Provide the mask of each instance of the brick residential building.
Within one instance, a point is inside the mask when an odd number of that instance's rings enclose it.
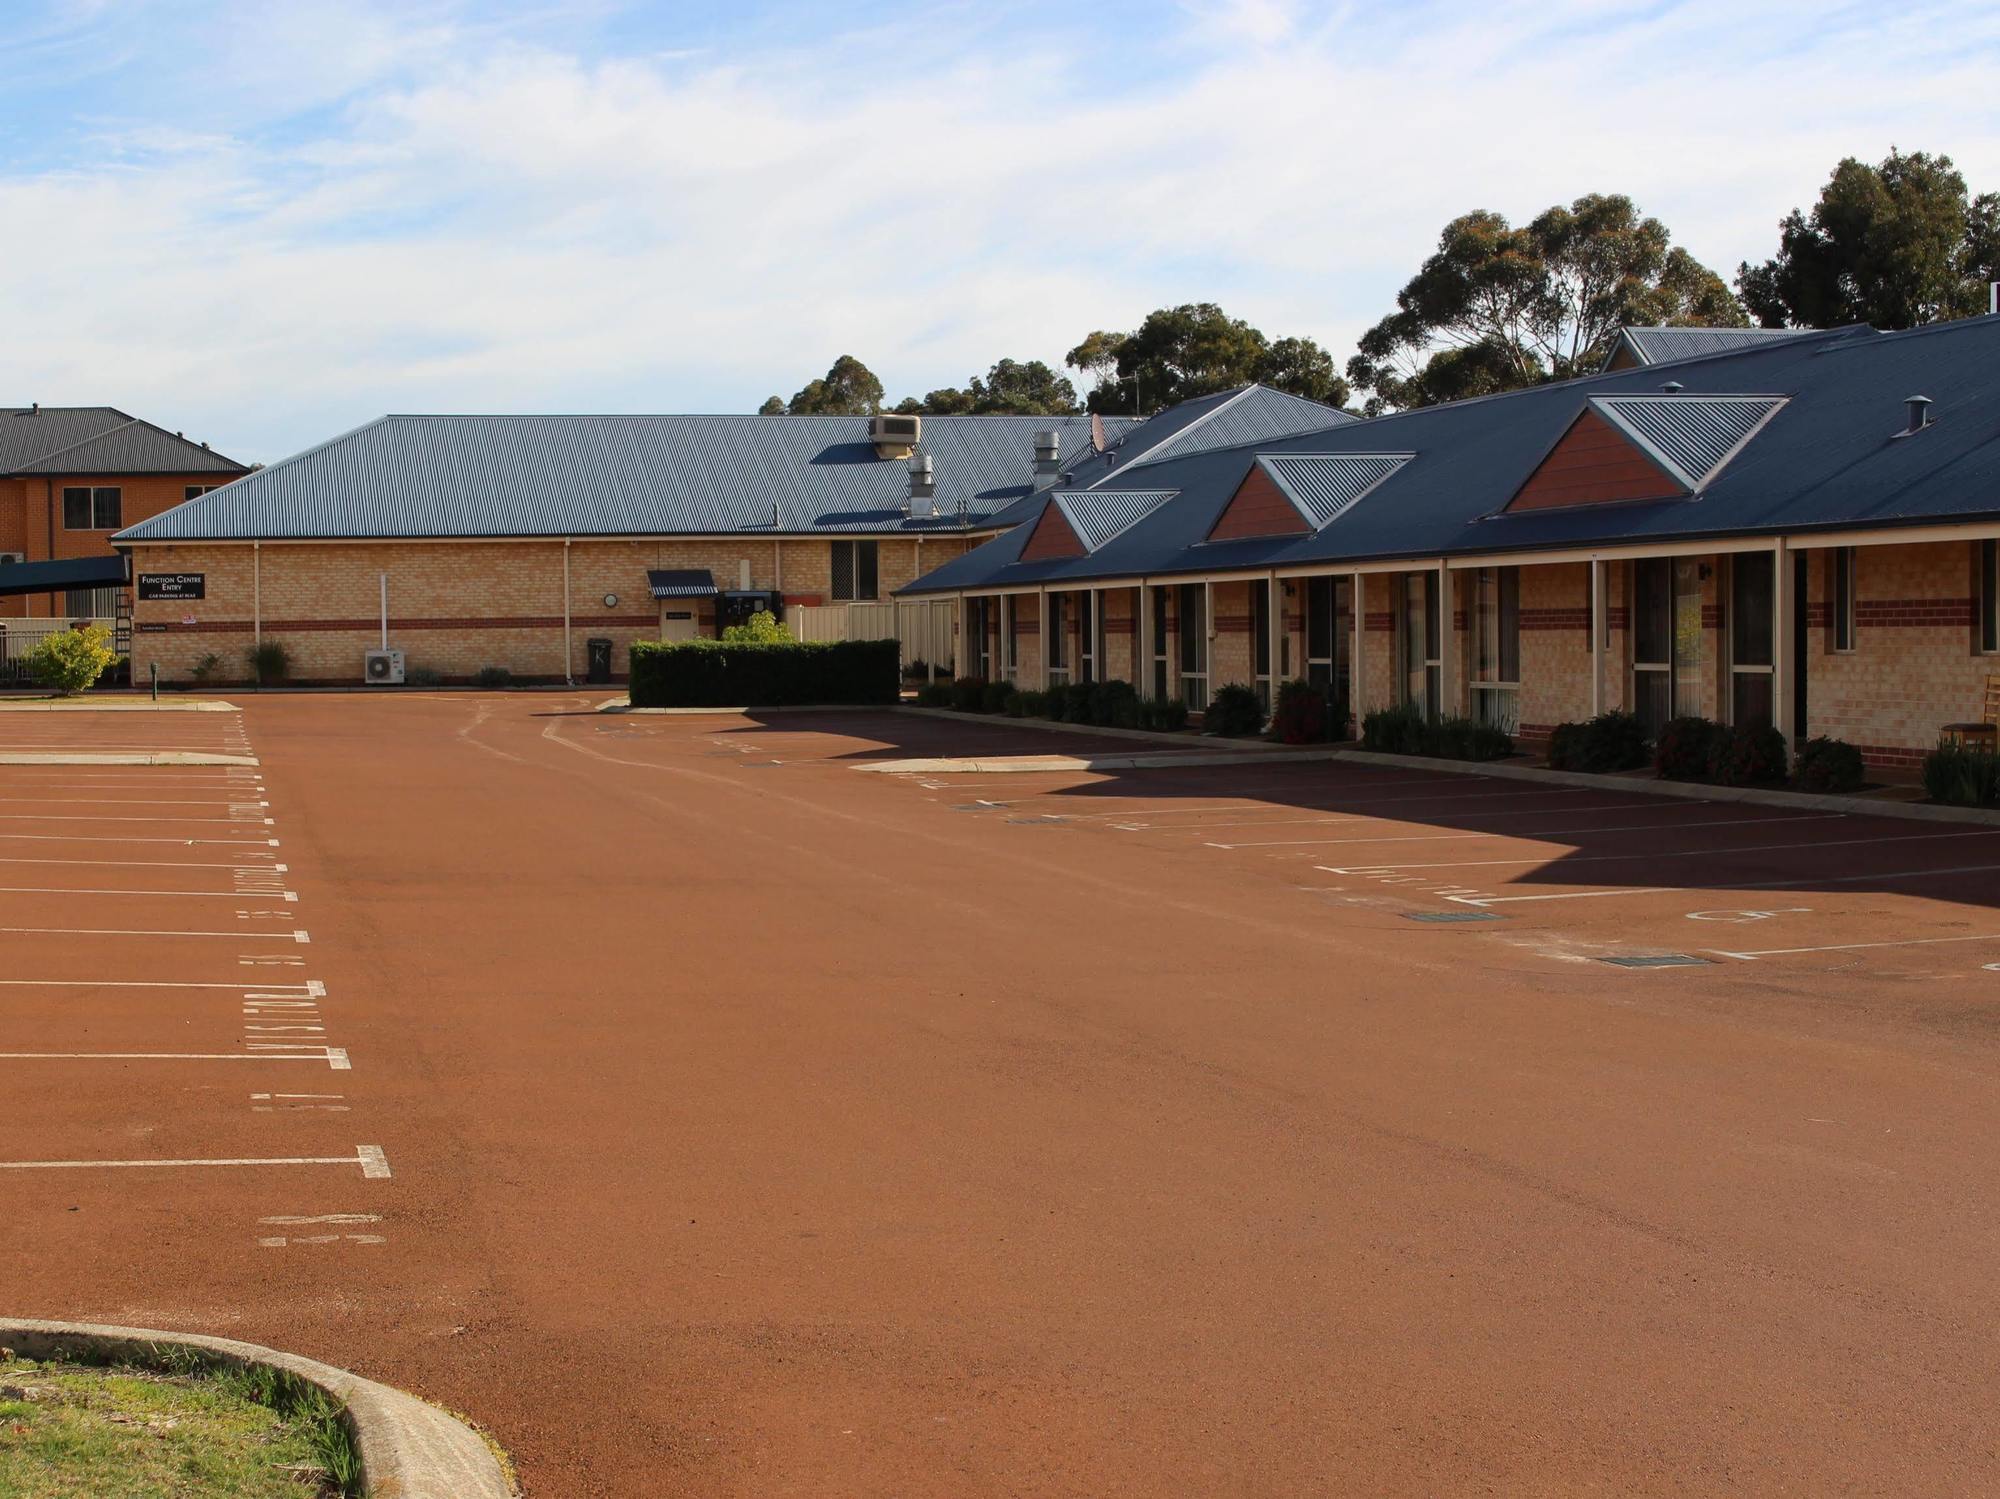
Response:
[[[250,471],[247,467],[201,444],[108,407],[30,407],[0,408],[0,590],[42,573],[7,575],[6,567],[117,557],[109,541],[118,530],[159,514]],[[41,592],[0,591],[0,618],[112,618],[116,611],[116,587],[98,583]]]
[[[912,583],[903,596],[957,601],[960,671],[1037,686],[1099,677],[1132,679],[1145,695],[1202,703],[1221,683],[1313,679],[1360,713],[1399,703],[1475,717],[1532,740],[1603,709],[1629,708],[1652,728],[1682,712],[1849,740],[1876,766],[1915,765],[1947,722],[1977,719],[2000,647],[2000,316],[1890,333],[1861,328],[1737,338],[1676,359],[1673,339],[1628,340],[1649,357],[1587,378],[1387,416],[1302,437],[1193,454],[1044,491],[1014,511],[1012,529]]]
[[[245,651],[259,640],[284,644],[295,681],[355,684],[385,635],[409,667],[463,681],[492,666],[532,680],[620,679],[633,640],[708,635],[759,606],[777,611],[880,600],[1013,523],[1012,513],[1048,485],[1181,453],[1353,423],[1347,413],[1255,386],[1188,403],[1145,424],[1080,416],[388,416],[119,533],[136,582],[133,672],[180,679],[213,654],[225,678],[243,676]]]

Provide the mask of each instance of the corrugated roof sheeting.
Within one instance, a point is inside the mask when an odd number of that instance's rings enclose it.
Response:
[[[1733,453],[1786,403],[1783,396],[1682,395],[1621,395],[1593,397],[1589,404],[1660,458],[1691,492],[1701,490]]]
[[[0,473],[48,475],[77,474],[241,474],[245,466],[200,445],[109,407],[59,407],[55,408],[0,408]]]
[[[1657,327],[1629,327],[1622,330],[1622,339],[1643,363],[1652,364],[1733,352],[1775,340],[1811,334],[1821,330],[1661,326]]]
[[[706,597],[719,592],[711,570],[702,569],[681,570],[652,570],[648,572],[649,591],[655,599],[682,597]]]
[[[1781,411],[1756,430],[1696,498],[1500,513],[1592,397],[1658,395],[1659,371],[1642,367],[1397,414],[1308,436],[1163,462],[1105,486],[1174,487],[1180,493],[1090,557],[1022,564],[1013,532],[946,564],[905,592],[921,593],[1123,577],[1654,543],[1700,548],[1705,538],[2000,520],[2000,318],[1985,317],[1891,333],[1856,328],[1759,342],[1741,351],[1683,364],[1674,372],[1688,396],[1788,398]],[[1371,494],[1310,536],[1209,543],[1208,532],[1256,458],[1329,452],[1378,453],[1387,448],[1414,453]],[[1934,397],[1932,425],[1907,436],[1904,398],[1916,391]],[[1716,450],[1708,440],[1687,459]]]
[[[933,458],[936,497],[910,505],[906,462],[876,457],[864,417],[604,416],[388,416],[127,530],[121,540],[652,534],[949,532],[965,517],[978,522],[1031,492],[1034,432],[1054,428],[1068,447],[1089,442],[1087,417],[925,417],[922,449]]]
[[[1323,527],[1412,458],[1410,454],[1308,454],[1267,456],[1258,460],[1316,530]]]
[[[1173,496],[1175,491],[1098,490],[1059,493],[1053,496],[1088,551],[1095,552],[1111,539],[1131,527]]]

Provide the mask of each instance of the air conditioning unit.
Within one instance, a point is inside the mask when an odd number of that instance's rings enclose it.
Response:
[[[870,419],[870,438],[879,458],[907,458],[921,441],[922,421],[921,416],[910,414],[880,414]]]
[[[25,553],[10,551],[0,551],[0,565],[20,564],[25,562]]]
[[[366,650],[364,661],[364,682],[369,685],[399,685],[405,682],[405,657],[403,651],[395,649]]]

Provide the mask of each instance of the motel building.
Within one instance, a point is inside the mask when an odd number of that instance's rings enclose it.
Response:
[[[497,666],[526,681],[622,681],[633,641],[708,637],[767,608],[806,638],[905,638],[906,654],[948,668],[955,615],[949,604],[896,603],[896,591],[1010,527],[1042,488],[1178,455],[1354,424],[1348,413],[1255,386],[1183,405],[1146,423],[1075,416],[387,416],[120,531],[112,540],[128,558],[133,591],[132,680],[183,682],[211,655],[220,681],[247,679],[250,648],[275,641],[289,652],[291,681],[319,684],[393,683],[420,669],[457,683]]]
[[[1114,677],[1198,709],[1219,685],[1309,678],[1359,714],[1400,703],[1477,718],[1533,742],[1561,722],[1625,708],[1653,729],[1682,713],[1849,741],[1877,768],[1917,766],[1945,723],[1980,719],[2000,655],[2000,316],[1886,334],[1865,327],[1717,340],[1686,354],[1669,339],[1624,338],[1601,375],[1327,428],[1302,436],[1185,453],[1052,486],[1012,510],[1010,529],[906,585],[901,597],[950,600],[958,615],[958,671],[1033,687]]]

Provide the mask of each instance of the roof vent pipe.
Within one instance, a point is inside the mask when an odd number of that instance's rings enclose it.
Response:
[[[1921,395],[1914,395],[1906,399],[1907,416],[1906,433],[1915,433],[1927,427],[1931,422],[1930,408],[1933,403],[1929,397]]]
[[[1661,387],[1662,393],[1669,395],[1678,395],[1684,388],[1683,383],[1676,381],[1668,381]]]
[[[918,450],[913,452],[908,462],[909,486],[909,496],[911,500],[930,499],[935,496],[935,482],[933,461],[930,454]]]
[[[1989,314],[2000,314],[2000,281],[1989,282]]]
[[[1056,430],[1040,430],[1034,434],[1034,487],[1038,489],[1047,487],[1061,472],[1060,450],[1060,433]]]

